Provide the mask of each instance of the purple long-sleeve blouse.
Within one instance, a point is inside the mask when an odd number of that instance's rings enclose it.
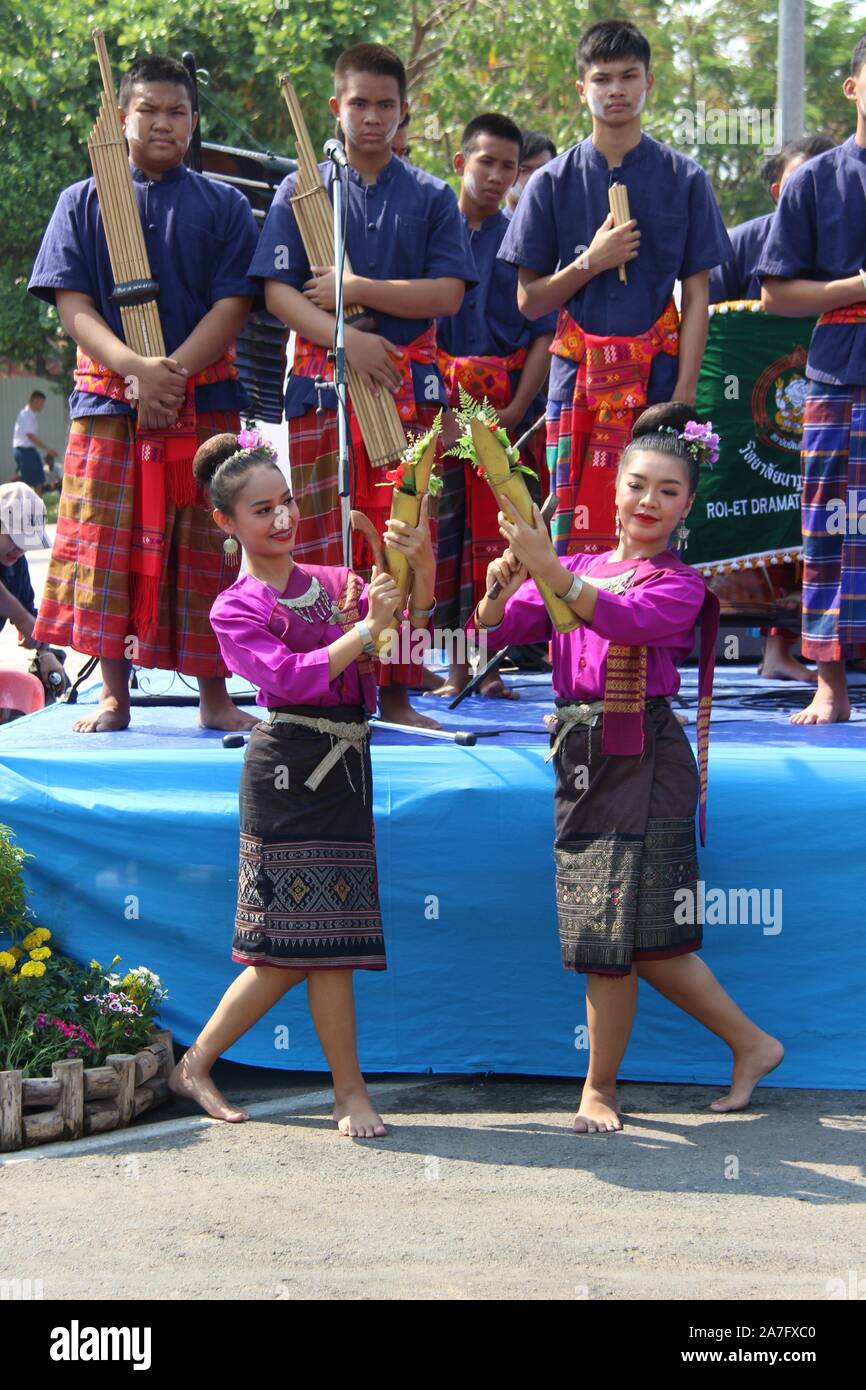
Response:
[[[581,554],[562,559],[565,568],[612,588],[600,588],[593,622],[564,635],[555,631],[534,581],[529,577],[507,601],[502,623],[486,632],[488,650],[497,651],[508,645],[552,640],[553,685],[556,695],[581,701],[599,700],[604,697],[608,645],[647,646],[647,697],[676,695],[680,682],[677,666],[691,652],[696,622],[704,601],[705,583],[700,575],[668,551],[647,560],[613,561],[611,552],[600,555]],[[637,583],[628,588],[638,568]],[[471,618],[466,629],[474,626]]]
[[[219,594],[211,609],[210,619],[227,667],[259,688],[255,703],[269,708],[299,704],[329,707],[340,705],[364,705],[369,712],[375,712],[377,699],[376,680],[369,657],[353,661],[333,680],[329,679],[328,646],[368,611],[367,585],[353,572],[339,566],[295,565],[282,592],[244,572],[231,587]],[[330,610],[329,598],[339,613]]]

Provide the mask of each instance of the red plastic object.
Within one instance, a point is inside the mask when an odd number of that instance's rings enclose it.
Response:
[[[17,709],[26,714],[45,707],[45,692],[42,684],[37,677],[27,672],[11,669],[0,669],[0,709]]]

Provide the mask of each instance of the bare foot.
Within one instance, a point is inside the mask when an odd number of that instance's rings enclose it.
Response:
[[[797,659],[789,655],[773,659],[765,658],[762,664],[758,669],[758,676],[763,679],[790,680],[801,682],[817,683],[817,672],[809,668]]]
[[[168,1088],[177,1095],[195,1101],[212,1117],[232,1122],[247,1121],[250,1117],[248,1112],[232,1107],[222,1095],[208,1073],[198,1073],[194,1071],[192,1064],[187,1061],[188,1054],[184,1054],[173,1070],[168,1080]]]
[[[423,727],[437,730],[441,728],[440,724],[432,718],[422,714],[409,704],[408,700],[403,693],[403,698],[395,698],[390,695],[387,688],[380,688],[379,699],[380,714],[383,721],[414,727]],[[405,687],[399,687],[400,691],[404,693]]]
[[[791,715],[789,723],[799,725],[811,725],[847,721],[850,717],[850,702],[847,695],[825,689],[819,689],[812,701],[806,708]]]
[[[616,1091],[604,1092],[591,1087],[586,1083],[584,1087],[579,1108],[573,1126],[576,1133],[612,1132],[622,1130],[623,1126],[616,1103]]]
[[[128,727],[130,722],[130,709],[128,701],[122,702],[115,697],[103,694],[94,712],[75,720],[72,727],[75,732],[104,732],[119,731]]]
[[[784,1057],[784,1047],[778,1040],[765,1033],[760,1033],[753,1046],[735,1053],[731,1088],[728,1094],[711,1103],[709,1108],[720,1114],[744,1109],[749,1105],[753,1089],[762,1078],[779,1066]]]
[[[423,690],[429,693],[438,691],[445,682],[445,677],[435,672],[424,666],[422,686]]]
[[[492,673],[480,684],[479,693],[484,697],[516,700],[520,700],[520,692],[512,689],[504,683],[498,675]]]
[[[197,721],[199,727],[227,731],[246,731],[256,726],[260,720],[241,711],[230,699],[214,704],[200,703]]]
[[[372,1138],[385,1136],[387,1132],[386,1126],[373,1104],[365,1085],[340,1097],[335,1096],[334,1117],[341,1135],[345,1137]]]

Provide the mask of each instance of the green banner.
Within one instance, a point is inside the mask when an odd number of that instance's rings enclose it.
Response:
[[[684,557],[693,565],[763,556],[768,563],[779,562],[802,544],[800,509],[800,443],[807,386],[805,363],[815,318],[783,318],[766,314],[755,300],[732,304],[711,306],[707,344],[698,386],[696,407],[703,419],[710,419],[721,440],[721,457],[712,469],[704,464],[697,496],[687,522],[688,542]]]

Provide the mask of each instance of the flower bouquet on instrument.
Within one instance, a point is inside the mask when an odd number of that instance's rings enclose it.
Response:
[[[461,436],[448,453],[468,461],[479,475],[485,479],[497,498],[505,496],[524,521],[534,526],[533,503],[523,475],[537,476],[532,469],[520,463],[518,451],[512,446],[495,410],[486,399],[480,404],[460,387],[460,408],[454,413],[462,429]],[[580,625],[580,620],[570,607],[562,601],[546,583],[535,579],[536,584],[555,627],[561,633],[572,631]]]
[[[436,496],[442,488],[442,479],[434,470],[436,445],[442,426],[442,413],[440,409],[429,430],[408,440],[402,458],[385,474],[387,481],[376,486],[393,486],[390,518],[405,522],[414,528],[419,525],[422,501],[425,494]],[[352,512],[352,526],[367,535],[380,568],[384,567],[398,585],[401,597],[401,612],[406,608],[412,583],[412,573],[407,557],[400,551],[386,542],[383,549],[378,535],[367,518],[360,514]],[[381,652],[391,641],[387,633],[399,627],[400,620],[396,615],[389,626],[381,633],[377,644]]]

